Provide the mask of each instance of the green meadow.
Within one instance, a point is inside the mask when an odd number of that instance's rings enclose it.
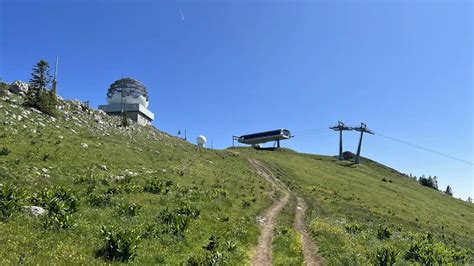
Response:
[[[0,232],[0,264],[91,264],[131,262],[139,264],[206,265],[249,264],[260,232],[257,217],[272,204],[273,192],[270,184],[254,171],[247,159],[254,158],[266,164],[272,171],[293,193],[289,202],[278,216],[273,241],[273,263],[277,265],[300,265],[304,263],[300,234],[294,229],[295,195],[303,197],[307,203],[306,224],[320,255],[328,265],[353,264],[390,264],[394,263],[449,264],[473,263],[474,235],[474,206],[423,186],[405,175],[365,158],[360,166],[331,157],[298,153],[290,150],[258,151],[248,148],[217,150],[202,149],[151,127],[130,126],[126,128],[120,127],[120,119],[108,117],[77,102],[62,101],[57,119],[23,108],[19,97],[13,95],[0,101]],[[26,210],[26,206],[39,206],[48,211],[37,217]]]
[[[304,154],[285,149],[274,151],[243,149],[237,149],[242,153],[259,159],[272,167],[274,173],[294,192],[305,198],[309,206],[306,221],[320,253],[327,264],[383,264],[383,259],[393,258],[396,262],[429,264],[464,263],[473,262],[474,238],[474,209],[473,204],[448,196],[443,193],[421,185],[411,178],[388,167],[364,158],[359,166],[347,161],[338,161],[336,157]]]

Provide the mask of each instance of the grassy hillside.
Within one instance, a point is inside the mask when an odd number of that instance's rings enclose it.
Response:
[[[412,255],[418,253],[429,258],[425,263],[442,258],[448,263],[450,258],[465,255],[466,261],[472,261],[472,252],[474,248],[474,208],[472,204],[450,197],[442,193],[420,185],[415,181],[394,170],[369,160],[363,160],[361,165],[354,165],[349,162],[339,161],[333,157],[302,154],[283,149],[276,151],[257,151],[245,148],[238,151],[266,162],[278,176],[283,181],[296,193],[305,198],[309,206],[307,222],[321,254],[328,264],[355,263],[373,263],[378,261],[377,255],[381,256],[394,250],[397,261],[421,261],[425,258],[413,259]],[[416,244],[423,247],[417,250]]]
[[[399,262],[438,263],[473,263],[474,236],[474,209],[472,205],[423,186],[394,170],[369,160],[363,160],[361,165],[341,162],[332,157],[302,154],[284,149],[273,151],[258,151],[248,148],[222,150],[197,150],[195,146],[150,127],[131,126],[126,128],[119,127],[120,120],[83,106],[77,101],[62,101],[57,119],[21,107],[21,97],[13,95],[0,98],[0,232],[0,264],[27,263],[104,263],[123,261],[150,264],[241,264],[249,261],[260,233],[256,217],[272,204],[272,199],[277,197],[270,185],[251,168],[247,158],[254,158],[266,164],[293,192],[290,201],[279,215],[273,238],[273,263],[280,265],[301,265],[303,260],[300,235],[293,227],[295,211],[295,196],[303,197],[308,205],[306,224],[326,264],[367,264]],[[24,206],[41,206],[49,211],[38,218],[25,210]]]
[[[120,260],[130,255],[135,263],[167,263],[171,264],[225,262],[241,262],[249,259],[249,252],[256,242],[259,232],[255,218],[261,210],[271,204],[268,184],[251,170],[246,159],[229,151],[197,150],[195,146],[149,127],[131,126],[127,128],[119,128],[120,119],[110,118],[99,112],[87,109],[78,102],[63,102],[57,120],[20,106],[21,99],[14,95],[0,100],[0,151],[0,182],[4,200],[0,209],[8,210],[8,202],[13,204],[11,216],[5,210],[0,220],[0,264],[24,262],[53,263],[96,263],[107,262],[106,258]],[[50,209],[58,208],[64,211],[64,215],[46,215],[36,217],[24,211],[21,206],[40,205]],[[107,237],[121,239],[124,252],[115,254],[110,250],[105,250]],[[67,209],[73,197],[79,200],[77,211]],[[10,190],[18,200],[5,200]],[[61,195],[59,203],[51,202],[52,195]],[[21,189],[27,195],[22,200]],[[107,227],[101,233],[101,226]]]

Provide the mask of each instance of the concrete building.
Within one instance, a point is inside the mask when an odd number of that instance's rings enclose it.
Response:
[[[110,115],[120,116],[124,114],[129,118],[141,125],[150,125],[154,118],[154,114],[148,109],[149,99],[147,91],[144,85],[140,82],[131,78],[123,78],[112,83],[109,88],[107,94],[107,105],[99,105],[99,109]]]

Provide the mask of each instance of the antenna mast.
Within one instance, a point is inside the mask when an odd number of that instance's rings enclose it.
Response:
[[[335,126],[329,128],[335,131],[339,131],[340,140],[339,143],[339,160],[343,160],[343,140],[342,142],[343,136],[342,138],[343,132],[344,130],[349,131],[353,130],[352,129],[351,127],[347,127],[343,122],[339,121],[338,120],[338,124]]]
[[[361,123],[360,127],[354,127],[351,129],[361,132],[359,141],[358,148],[355,160],[355,164],[359,164],[360,162],[360,156],[363,134],[366,133],[374,135],[374,133],[370,130],[368,129],[366,124],[362,123]]]
[[[55,68],[54,77],[52,83],[52,91],[56,93],[57,89],[57,77],[59,61],[59,57],[57,55],[56,59]]]

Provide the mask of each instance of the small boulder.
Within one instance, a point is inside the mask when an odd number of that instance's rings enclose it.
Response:
[[[88,144],[84,143],[81,143],[81,147],[84,148],[88,148]]]
[[[100,165],[100,169],[104,171],[108,171],[108,169],[106,165]]]
[[[34,216],[40,216],[44,214],[48,211],[43,208],[38,206],[23,206],[24,210],[29,213],[33,215]]]

